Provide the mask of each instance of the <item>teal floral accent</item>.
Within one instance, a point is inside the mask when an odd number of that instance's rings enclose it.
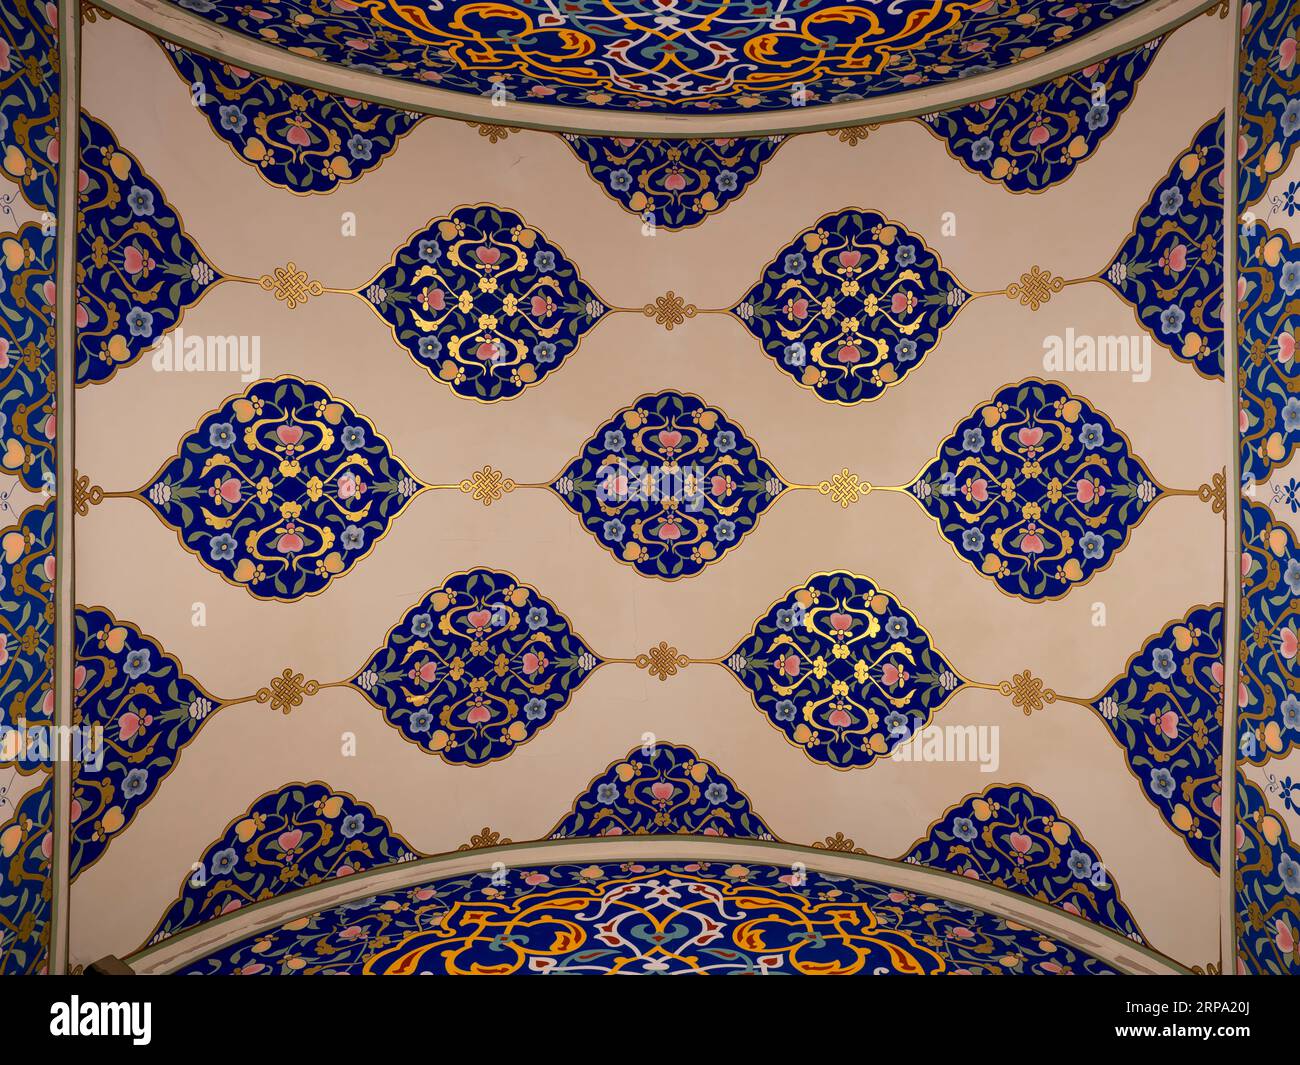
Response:
[[[181,969],[188,975],[429,974],[457,975],[682,974],[734,975],[1111,974],[1115,971],[1103,962],[1041,932],[942,899],[858,879],[772,865],[711,862],[643,863],[529,866],[443,878],[324,910],[225,946]]]
[[[908,488],[937,524],[941,535],[963,559],[1008,594],[1030,601],[1058,599],[1108,566],[1155,501],[1165,492],[1131,450],[1128,439],[1100,412],[1055,382],[1032,379],[1005,387],[953,429],[937,453]]]
[[[358,292],[391,328],[396,341],[421,365],[460,396],[487,402],[512,398],[559,368],[594,325],[609,312],[561,250],[514,212],[483,204],[458,208],[414,234],[396,253],[394,261]]]
[[[874,212],[849,209],[824,216],[777,253],[756,283],[729,311],[756,338],[779,369],[826,401],[849,405],[874,399],[907,375],[935,348],[942,332],[970,296],[918,235]]]
[[[1221,245],[1224,203],[1223,113],[1202,127],[1187,150],[1180,155],[1138,215],[1133,230],[1099,277],[1134,308],[1141,324],[1179,359],[1192,364],[1201,375],[1215,380],[1223,378],[1223,250]]]
[[[566,134],[562,137],[585,166],[593,179],[619,204],[642,219],[646,226],[673,231],[696,227],[740,197],[759,176],[763,166],[786,140],[785,136],[696,139],[662,139],[591,137]]]
[[[1242,6],[1240,47],[1242,60],[1237,69],[1238,158],[1237,162],[1238,206],[1242,211],[1263,197],[1272,179],[1285,171],[1300,141],[1300,68],[1297,63],[1300,34],[1300,8],[1288,0],[1260,0]]]
[[[1103,0],[1089,5],[1060,0],[1019,0],[1015,3],[870,5],[832,0],[664,0],[653,4],[596,0],[520,0],[478,5],[371,0],[323,5],[313,0],[265,0],[255,6],[214,0],[171,0],[181,8],[222,27],[333,64],[480,97],[606,110],[676,114],[769,112],[870,99],[923,86],[941,84],[1006,67],[1089,34],[1143,5],[1147,0]]]
[[[1239,771],[1237,777],[1235,860],[1236,895],[1235,931],[1238,956],[1237,973],[1247,974],[1300,975],[1300,912],[1300,846],[1293,840],[1283,818],[1271,809],[1263,790]]]
[[[453,764],[481,765],[504,758],[547,726],[567,706],[573,693],[601,663],[551,601],[507,573],[477,569],[451,576],[408,611],[387,636],[384,643],[348,682],[384,713],[385,720],[409,741]]]
[[[1275,518],[1266,506],[1244,500],[1242,512],[1242,556],[1241,569],[1243,620],[1240,650],[1240,690],[1238,694],[1235,747],[1238,762],[1259,765],[1285,757],[1300,746],[1300,602],[1300,545],[1290,525]]]
[[[103,758],[98,766],[84,759],[75,763],[71,801],[72,830],[70,875],[73,879],[101,857],[113,839],[128,827],[176,765],[184,748],[193,740],[209,717],[223,707],[223,703],[183,672],[181,663],[132,623],[120,621],[105,609],[93,607],[76,610],[75,725],[103,730]]]
[[[329,193],[343,183],[354,181],[377,168],[396,149],[402,137],[426,117],[359,99],[347,98],[257,74],[166,42],[160,42],[176,71],[189,86],[192,98],[215,135],[229,144],[239,159],[254,167],[267,183],[297,193]]]
[[[634,567],[642,575],[670,580],[693,576],[740,545],[764,513],[788,487],[741,428],[722,411],[694,395],[668,391],[641,397],[598,429],[549,487],[581,520],[584,528],[616,559]]]
[[[5,175],[17,182],[25,199],[35,208],[54,214],[58,207],[58,168],[60,75],[57,27],[58,8],[56,3],[37,3],[32,0],[17,0],[0,8],[0,165]]]
[[[52,499],[24,511],[17,524],[0,533],[0,728],[20,730],[0,742],[6,761],[25,774],[51,765],[52,755],[47,744],[10,748],[10,739],[33,727],[42,729],[54,722],[54,602],[56,506]]]
[[[1048,904],[1115,931],[1139,943],[1146,942],[1097,851],[1049,799],[1025,787],[994,785],[951,806],[906,853],[901,860],[963,876]]]
[[[575,800],[572,808],[548,835],[553,839],[596,836],[649,835],[704,835],[772,840],[772,832],[752,810],[749,799],[732,780],[690,747],[656,743],[646,747],[631,749],[625,758],[610,764]]]
[[[1015,193],[1040,192],[1066,181],[1112,131],[1135,96],[1137,86],[1154,59],[1163,40],[1157,38],[1133,50],[1039,84],[990,99],[923,116],[923,125],[946,143],[950,154],[966,169]]]
[[[245,813],[230,823],[220,838],[205,849],[199,862],[187,872],[177,897],[157,925],[148,943],[157,943],[177,933],[248,906],[378,866],[407,861],[420,857],[371,806],[319,782],[289,784],[256,800]]]
[[[369,420],[320,385],[290,376],[256,382],[205,416],[149,482],[135,494],[150,506],[201,564],[258,598],[290,601],[317,594],[371,553],[412,498],[425,488],[391,452],[388,442]]]
[[[1197,860],[1217,872],[1219,866],[1224,682],[1223,647],[1223,608],[1216,606],[1195,608],[1148,639],[1119,676],[1092,703],[1092,707],[1111,730],[1144,794]]]
[[[1300,247],[1285,228],[1271,229],[1261,222],[1238,227],[1237,289],[1240,380],[1239,386],[1242,481],[1268,482],[1272,472],[1288,464],[1300,443],[1300,376],[1297,371],[1296,341],[1300,326]]]
[[[928,633],[909,610],[867,578],[840,571],[818,574],[777,600],[727,658],[725,665],[750,693],[757,709],[795,746],[816,762],[844,770],[869,766],[923,729],[965,681],[932,646]]]
[[[196,303],[209,288],[225,279],[205,257],[183,228],[183,223],[158,186],[133,155],[120,146],[112,130],[83,111],[80,123],[81,180],[78,203],[77,384],[102,383],[138,359],[178,323],[186,309]]]
[[[39,783],[19,801],[8,819],[0,828],[0,868],[3,872],[3,885],[0,889],[0,967],[6,976],[47,973],[50,941],[52,855],[55,797],[52,773],[46,772]]]
[[[55,228],[27,222],[15,233],[0,233],[0,463],[0,468],[14,475],[31,491],[53,490],[55,474],[55,414],[56,360],[55,347],[56,243]]]

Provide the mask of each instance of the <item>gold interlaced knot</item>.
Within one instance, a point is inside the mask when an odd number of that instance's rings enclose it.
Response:
[[[662,682],[675,675],[690,664],[690,660],[687,656],[679,654],[675,647],[671,647],[662,640],[658,646],[651,647],[648,653],[639,655],[633,662],[638,669],[647,669],[649,674]]]
[[[519,127],[512,127],[498,124],[482,123],[470,123],[470,125],[477,129],[480,136],[488,139],[491,144],[495,144],[508,138],[510,134],[519,132]]]
[[[869,134],[879,129],[879,124],[870,124],[846,127],[838,129],[831,129],[826,131],[829,135],[837,137],[840,141],[854,147],[866,140]]]
[[[817,485],[817,492],[822,495],[829,495],[831,499],[845,509],[870,493],[873,487],[846,468],[828,480],[824,480]]]
[[[262,289],[269,292],[278,300],[285,303],[290,311],[305,303],[311,297],[323,294],[324,288],[321,282],[310,279],[307,273],[298,268],[292,260],[283,267],[275,267],[273,272],[262,276],[258,282]]]
[[[470,476],[460,482],[459,489],[462,493],[471,495],[474,500],[481,502],[486,507],[499,500],[505,495],[515,490],[517,483],[489,465],[485,465],[481,470],[474,471]]]
[[[73,504],[76,515],[83,517],[87,515],[91,507],[99,505],[104,500],[104,492],[100,486],[92,484],[87,476],[74,473],[73,492]]]
[[[1033,676],[1028,669],[1023,672],[1015,675],[1011,680],[999,682],[998,689],[1003,696],[1010,697],[1014,706],[1022,709],[1026,716],[1056,702],[1058,697],[1056,692],[1044,686],[1044,682]]]
[[[657,297],[653,303],[646,304],[642,309],[643,316],[655,319],[655,324],[664,326],[667,331],[671,332],[673,328],[696,316],[699,312],[695,305],[686,303],[685,299],[670,290],[665,295]]]
[[[1051,296],[1062,291],[1065,285],[1065,279],[1054,275],[1038,266],[1033,266],[1029,272],[1022,274],[1019,283],[1012,283],[1005,291],[1008,298],[1018,299],[1021,304],[1029,306],[1033,312],[1050,301]]]
[[[820,849],[829,851],[859,854],[867,854],[867,851],[856,846],[854,840],[847,838],[842,832],[838,832],[833,836],[827,836],[823,842],[814,842],[811,846],[815,849]]]
[[[295,673],[289,668],[285,668],[280,676],[273,678],[268,687],[261,688],[254,697],[259,704],[270,703],[270,707],[273,711],[277,710],[287,715],[294,709],[302,705],[304,698],[315,695],[320,690],[320,683],[314,680],[305,680],[302,673]]]
[[[501,845],[508,845],[512,843],[511,839],[502,837],[500,833],[485,826],[479,833],[472,835],[468,843],[462,844],[457,847],[457,851],[466,851]]]
[[[1212,475],[1211,481],[1207,484],[1202,484],[1197,491],[1197,496],[1200,501],[1209,503],[1214,514],[1220,514],[1225,513],[1227,504],[1226,491],[1226,469]]]

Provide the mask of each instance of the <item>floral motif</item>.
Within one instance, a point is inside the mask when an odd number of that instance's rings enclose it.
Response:
[[[1258,0],[1241,7],[1240,61],[1238,65],[1238,142],[1237,153],[1238,207],[1243,210],[1258,201],[1264,194],[1272,178],[1284,171],[1300,141],[1300,70],[1297,66],[1297,43],[1300,39],[1300,10],[1289,0]]]
[[[1099,277],[1136,310],[1140,322],[1179,359],[1191,363],[1203,377],[1223,378],[1223,251],[1221,244],[1224,204],[1223,114],[1202,126],[1188,149],[1176,161],[1137,216],[1133,230]]]
[[[874,399],[907,375],[934,349],[942,332],[971,294],[965,291],[918,235],[874,212],[849,209],[825,216],[799,234],[769,262],[758,281],[730,311],[755,336],[778,368],[823,399],[846,405]]]
[[[77,385],[107,381],[123,367],[133,363],[179,322],[185,310],[197,302],[209,288],[225,279],[204,256],[185,231],[180,218],[134,156],[121,147],[111,129],[83,111],[81,119],[77,292]]]
[[[55,342],[56,242],[55,229],[28,222],[15,233],[0,233],[0,291],[5,295],[0,304],[0,448],[0,468],[15,475],[30,490],[54,489],[55,468],[56,402]]]
[[[1024,60],[1093,31],[1146,1],[1108,0],[1090,6],[1058,0],[1022,0],[1014,4],[873,7],[834,0],[664,0],[652,5],[601,0],[571,0],[560,9],[550,0],[513,0],[499,3],[411,5],[400,0],[357,0],[325,7],[310,0],[269,0],[254,7],[209,0],[172,0],[181,7],[225,27],[328,62],[478,96],[573,106],[660,112],[747,112],[859,100],[974,75]]]
[[[478,569],[452,576],[410,609],[389,633],[384,644],[348,682],[384,713],[385,720],[407,739],[451,764],[481,765],[506,757],[553,721],[588,675],[603,663],[572,630],[568,619],[535,589],[502,572]]]
[[[4,869],[4,890],[0,892],[0,955],[5,976],[47,972],[50,940],[52,854],[55,796],[52,774],[46,772],[39,784],[19,801],[11,817],[0,828],[0,855]]]
[[[345,792],[339,792],[320,782],[289,784],[256,800],[247,811],[228,825],[222,837],[205,849],[199,862],[187,873],[177,897],[156,926],[150,944],[249,905],[381,865],[412,860],[418,856],[373,808]]]
[[[713,764],[701,758],[691,747],[656,743],[646,748],[633,748],[624,759],[610,764],[575,800],[572,808],[550,833],[549,838],[673,834],[772,839],[772,833],[751,808],[749,798]]]
[[[586,167],[591,176],[617,203],[642,218],[646,225],[671,230],[695,227],[739,198],[760,174],[763,167],[785,140],[783,136],[699,139],[654,139],[590,137],[566,134],[562,137]]]
[[[1300,248],[1285,229],[1272,230],[1260,223],[1239,226],[1236,278],[1240,377],[1240,425],[1242,476],[1262,483],[1268,480],[1271,472],[1289,462],[1300,442],[1300,398],[1297,393],[1296,337],[1300,329]]]
[[[71,809],[72,828],[70,876],[74,878],[100,858],[112,840],[131,823],[176,764],[184,747],[194,739],[204,722],[224,704],[184,673],[180,663],[132,623],[120,621],[103,608],[78,608],[76,615],[76,659],[74,683],[74,724],[103,730],[103,759],[76,761],[72,786]]]
[[[1077,826],[1062,816],[1051,800],[1023,786],[994,785],[951,806],[903,856],[901,861],[927,866],[988,883],[1023,896],[1049,904],[1120,933],[1140,943],[1145,941],[1096,850],[1084,839]]]
[[[1162,42],[1158,38],[1131,51],[1034,86],[923,117],[924,126],[945,142],[951,155],[967,169],[1015,193],[1043,191],[1066,180],[1114,128],[1133,99],[1139,82],[1149,68]]]
[[[1295,896],[1300,895],[1300,847],[1292,839],[1282,818],[1271,811],[1263,791],[1239,771],[1237,775],[1235,854],[1237,972],[1255,974],[1294,975],[1300,972],[1300,917]]]
[[[418,362],[457,394],[485,402],[512,398],[560,367],[586,334],[608,311],[561,250],[514,212],[486,204],[458,208],[417,232],[397,251],[394,261],[358,292],[390,327],[396,340]]]
[[[841,571],[815,575],[774,604],[726,660],[725,665],[749,691],[758,710],[813,761],[843,769],[868,766],[919,731],[965,682],[931,645],[930,638],[912,613],[868,579]]]
[[[196,105],[217,136],[228,143],[240,159],[254,166],[267,183],[299,193],[328,192],[377,168],[396,148],[402,137],[423,119],[422,115],[289,83],[252,72],[166,42],[161,42],[171,63],[190,89]]]
[[[1055,382],[1030,379],[1004,388],[957,426],[941,445],[937,456],[908,487],[956,552],[1006,593],[1032,602],[1059,598],[1109,565],[1155,500],[1165,492],[1131,451],[1128,439],[1102,414]]]
[[[873,975],[882,974],[1111,974],[1108,965],[1040,932],[952,902],[863,880],[810,871],[797,875],[780,866],[707,863],[641,863],[544,866],[507,869],[497,880],[483,873],[438,880],[322,911],[225,947],[185,967],[184,973],[258,975],[332,973],[545,975],[549,974]]]
[[[368,555],[412,498],[425,488],[391,452],[387,441],[365,417],[315,383],[289,376],[256,382],[203,417],[195,430],[182,438],[176,453],[135,496],[150,506],[204,566],[259,598],[290,601],[318,593]]]
[[[14,3],[0,9],[0,148],[2,173],[19,183],[24,197],[32,206],[54,214],[58,207],[58,129],[60,86],[57,29],[58,9],[56,4]]]
[[[1148,800],[1181,837],[1195,858],[1217,872],[1219,865],[1224,677],[1222,606],[1198,607],[1147,640],[1119,676],[1091,704],[1124,750],[1126,761]]]
[[[760,517],[788,487],[739,425],[695,395],[667,391],[641,397],[599,428],[550,486],[610,554],[645,575],[670,580],[692,576],[737,547],[756,525]]]
[[[48,725],[54,722],[54,600],[56,507],[53,499],[25,510],[17,524],[0,533],[0,727],[19,730]],[[20,732],[0,734],[0,759],[23,772],[50,765],[53,753],[46,744],[28,746],[19,740]]]
[[[1242,543],[1241,576],[1243,619],[1241,635],[1235,747],[1238,761],[1259,765],[1286,755],[1300,745],[1300,664],[1297,660],[1300,636],[1300,546],[1290,525],[1276,520],[1265,506],[1243,501],[1241,520]]]

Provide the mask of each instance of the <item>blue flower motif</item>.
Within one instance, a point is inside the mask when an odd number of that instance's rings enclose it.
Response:
[[[1163,798],[1170,798],[1174,794],[1176,783],[1168,769],[1159,768],[1152,771],[1150,778],[1150,786],[1152,791]]]
[[[972,820],[966,817],[959,817],[955,819],[953,827],[953,834],[958,838],[965,842],[969,842],[973,840],[977,837],[978,831]]]
[[[1284,263],[1279,283],[1285,294],[1289,296],[1295,295],[1300,286],[1300,260],[1292,260]]]
[[[728,798],[728,790],[725,784],[719,781],[715,781],[706,788],[704,794],[705,799],[711,804],[716,806],[722,804]]]
[[[715,539],[720,543],[727,543],[732,542],[735,538],[735,523],[727,519],[722,519],[715,525],[713,530]]]
[[[978,529],[968,529],[963,532],[962,539],[962,547],[964,551],[977,552],[983,549],[985,541],[985,537],[982,531]]]
[[[1284,429],[1287,433],[1294,432],[1300,425],[1300,398],[1293,396],[1287,400],[1282,412]]]
[[[443,345],[437,336],[427,334],[420,337],[418,341],[418,352],[420,357],[430,359],[438,357],[441,353]]]
[[[962,443],[963,449],[968,452],[979,452],[984,447],[985,439],[982,430],[975,428],[969,428],[964,431]]]
[[[974,162],[982,162],[987,160],[992,156],[994,149],[994,143],[991,138],[984,136],[976,140],[971,147],[971,157]]]
[[[344,818],[340,824],[340,832],[343,837],[348,839],[353,838],[359,834],[364,830],[365,821],[364,814],[360,812],[356,812]]]
[[[1067,865],[1075,879],[1084,880],[1090,877],[1093,865],[1091,857],[1087,854],[1078,850],[1072,849]]]
[[[907,716],[896,711],[892,711],[884,718],[884,724],[890,736],[906,737],[910,731],[910,722]]]
[[[527,719],[531,721],[541,720],[546,716],[547,708],[547,704],[544,700],[537,698],[532,698],[526,702],[523,709]]]
[[[1288,137],[1300,127],[1300,98],[1293,98],[1288,103],[1281,117],[1280,124],[1284,134]]]
[[[1155,648],[1151,654],[1152,667],[1163,679],[1167,679],[1173,675],[1176,667],[1174,656],[1172,650],[1168,648]]]
[[[537,251],[534,256],[534,266],[538,271],[547,272],[555,269],[556,263],[556,258],[554,252],[544,249]]]
[[[908,619],[901,616],[893,615],[888,618],[885,625],[885,631],[892,639],[902,639],[907,638],[909,631],[909,626]]]
[[[1161,192],[1159,199],[1159,214],[1166,216],[1175,215],[1183,204],[1183,195],[1177,187],[1173,187]]]
[[[916,251],[914,245],[900,245],[896,248],[895,255],[895,263],[900,267],[905,267],[913,265],[916,261]]]
[[[340,538],[340,543],[344,550],[351,551],[359,550],[364,545],[364,531],[355,524],[350,524],[343,531]]]
[[[1085,559],[1101,559],[1104,554],[1104,539],[1094,532],[1087,532],[1080,538],[1080,546]]]
[[[345,449],[349,451],[355,451],[363,447],[366,442],[366,436],[364,428],[360,426],[346,426],[342,432],[340,438]]]
[[[557,347],[553,342],[543,340],[538,342],[533,349],[533,353],[534,357],[538,363],[543,365],[551,363],[555,358]]]
[[[1181,330],[1185,320],[1185,314],[1182,309],[1176,306],[1170,306],[1163,311],[1159,318],[1162,332],[1169,333],[1176,333]]]
[[[133,184],[127,195],[126,202],[132,213],[138,217],[147,217],[153,215],[155,208],[155,201],[153,191]]]
[[[233,848],[226,848],[214,853],[210,861],[210,870],[213,876],[223,876],[231,872],[238,865],[238,852]]]
[[[530,630],[537,631],[545,627],[548,622],[548,615],[546,609],[538,604],[529,609],[525,619]]]
[[[1290,854],[1284,854],[1279,858],[1278,868],[1279,876],[1287,890],[1293,894],[1300,894],[1300,864]]]
[[[803,342],[792,342],[784,348],[784,360],[786,364],[795,367],[801,367],[805,365],[807,360],[806,347]]]
[[[801,275],[806,268],[806,259],[801,253],[789,253],[785,255],[783,262],[783,270],[788,275]]]
[[[1294,694],[1290,694],[1283,701],[1280,708],[1284,726],[1290,730],[1300,732],[1300,701]]]
[[[439,259],[441,252],[440,246],[435,240],[426,238],[418,241],[417,248],[417,253],[421,260],[428,263],[434,263]]]
[[[1284,579],[1293,596],[1300,596],[1300,560],[1293,558],[1288,561],[1284,577]]]
[[[625,446],[626,441],[623,432],[619,430],[607,430],[604,435],[602,445],[606,450],[618,452],[622,450]]]
[[[219,106],[219,124],[223,129],[237,133],[241,131],[245,125],[247,120],[242,110],[236,104]]]
[[[148,774],[144,768],[136,768],[127,773],[121,785],[121,794],[128,799],[137,797],[145,793],[148,787]]]
[[[620,169],[612,172],[609,176],[610,187],[616,191],[622,192],[626,191],[631,187],[633,180],[631,173],[625,169]]]
[[[429,731],[433,725],[434,719],[432,713],[427,710],[417,710],[411,714],[408,720],[408,727],[409,731],[417,733],[424,733]]]
[[[133,306],[125,316],[125,321],[132,336],[147,337],[152,335],[152,327],[153,315],[137,306]]]
[[[130,679],[136,679],[148,672],[151,662],[151,656],[149,648],[142,648],[130,652],[125,659],[123,666],[123,671]]]
[[[716,182],[719,192],[731,192],[736,190],[739,184],[738,177],[734,171],[728,170],[723,170],[717,176]]]
[[[237,543],[232,535],[224,533],[212,537],[209,543],[209,556],[213,562],[229,561],[235,557],[237,550]]]
[[[348,150],[354,160],[369,161],[372,157],[372,142],[368,139],[359,134],[354,134],[348,141]]]
[[[429,636],[433,628],[432,616],[428,613],[421,613],[411,618],[411,629],[413,634],[418,638]]]
[[[220,450],[227,450],[232,447],[235,441],[235,435],[233,424],[229,422],[211,424],[209,431],[209,445]]]
[[[1092,450],[1102,445],[1104,441],[1104,431],[1101,423],[1085,423],[1080,433],[1080,440],[1086,449]]]
[[[1107,123],[1109,118],[1109,107],[1107,103],[1099,103],[1094,105],[1088,110],[1085,121],[1090,131],[1095,131]]]
[[[791,631],[797,627],[803,626],[806,618],[806,610],[801,604],[797,603],[789,607],[777,609],[776,618],[776,625],[784,631]]]
[[[615,519],[606,520],[603,526],[603,539],[611,541],[621,543],[626,533],[626,528],[622,521]]]
[[[791,700],[781,700],[776,705],[774,711],[774,716],[775,720],[785,722],[794,720],[796,713],[796,706]]]
[[[597,801],[604,805],[611,805],[617,800],[619,792],[617,786],[612,783],[603,783],[597,786],[596,797]]]
[[[914,340],[907,338],[900,338],[895,345],[894,352],[897,359],[901,362],[907,362],[913,360],[917,354],[917,346]]]
[[[724,430],[717,433],[714,438],[714,444],[718,451],[722,453],[727,453],[733,450],[736,446],[736,438],[734,432],[728,430]]]

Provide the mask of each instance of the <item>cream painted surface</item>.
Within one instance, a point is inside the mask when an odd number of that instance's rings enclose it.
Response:
[[[1198,18],[1170,38],[1115,132],[1063,187],[1018,197],[967,172],[915,121],[882,128],[856,149],[822,133],[792,138],[738,203],[694,230],[650,237],[594,183],[558,136],[524,132],[494,146],[466,125],[432,118],[415,129],[379,170],[329,196],[297,197],[268,185],[211,133],[157,44],[116,20],[85,26],[84,101],[158,181],[200,245],[221,270],[254,276],[292,259],[327,286],[364,285],[413,231],[458,204],[490,200],[518,211],[560,245],[609,304],[639,306],[670,288],[702,307],[729,305],[784,243],[822,214],[851,204],[879,210],[921,234],[968,289],[1000,289],[1035,264],[1067,276],[1089,275],[1108,263],[1156,181],[1220,104],[1219,20]],[[1032,605],[1009,598],[957,559],[915,502],[882,492],[845,511],[813,493],[787,494],[736,552],[689,581],[655,582],[612,560],[550,492],[521,490],[489,509],[451,491],[415,499],[376,552],[319,596],[288,604],[260,602],[204,569],[142,503],[108,500],[77,525],[77,597],[140,625],[216,696],[248,696],[288,665],[322,682],[350,677],[405,610],[450,573],[478,565],[507,569],[548,596],[601,655],[629,658],[663,639],[696,658],[726,654],[780,594],[816,571],[838,567],[869,575],[903,599],[958,670],[993,683],[1027,667],[1063,695],[1096,696],[1148,636],[1195,605],[1223,600],[1223,518],[1192,498],[1160,502],[1107,571],[1060,602]],[[812,762],[780,736],[721,667],[696,664],[664,684],[626,665],[604,666],[551,726],[502,762],[478,768],[453,767],[405,742],[357,692],[327,690],[287,717],[255,704],[220,711],[205,725],[151,803],[73,887],[73,962],[141,946],[200,853],[258,796],[295,780],[321,779],[373,805],[417,850],[452,850],[486,825],[518,841],[546,834],[590,780],[653,731],[662,741],[689,744],[731,776],[779,837],[804,844],[841,831],[878,856],[900,856],[949,805],[994,783],[1023,783],[1050,797],[1097,849],[1151,945],[1190,965],[1217,959],[1216,881],[1147,804],[1103,723],[1084,708],[1061,702],[1028,718],[991,692],[959,691],[937,720],[1001,726],[1001,766],[882,764],[845,773]],[[373,421],[420,478],[446,484],[489,462],[521,482],[547,480],[611,414],[643,393],[669,387],[699,393],[738,420],[787,479],[812,483],[846,466],[877,484],[908,482],[955,423],[1004,384],[1041,373],[1042,338],[1070,327],[1096,334],[1137,334],[1133,312],[1098,283],[1069,288],[1036,314],[998,295],[969,303],[919,370],[876,402],[846,409],[823,403],[777,370],[735,320],[705,315],[668,334],[637,314],[601,322],[562,371],[514,400],[486,406],[458,398],[414,363],[362,301],[330,293],[291,313],[253,285],[220,285],[183,318],[189,333],[261,333],[264,377],[292,372],[321,382]],[[107,490],[139,488],[204,413],[245,387],[232,376],[154,373],[145,361],[77,394],[77,468]],[[1203,427],[1222,424],[1227,392],[1156,347],[1149,384],[1107,374],[1062,379],[1112,418],[1162,484],[1194,489],[1226,464],[1226,443]],[[357,212],[358,236],[340,236],[341,212]],[[344,732],[357,734],[358,757],[339,756]],[[957,237],[940,235],[944,211],[957,213]],[[190,625],[193,603],[207,604],[207,628]],[[1107,626],[1092,626],[1093,604],[1107,605]]]

